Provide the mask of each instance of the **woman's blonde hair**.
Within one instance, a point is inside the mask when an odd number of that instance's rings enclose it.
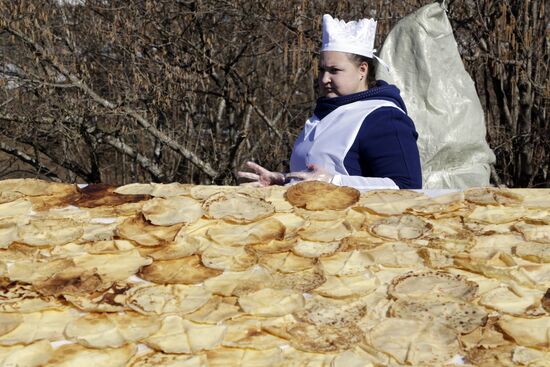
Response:
[[[366,83],[369,88],[376,86],[376,81],[375,70],[374,59],[365,56],[349,53],[347,53],[350,60],[358,67],[363,63],[367,63],[368,67],[367,78]]]

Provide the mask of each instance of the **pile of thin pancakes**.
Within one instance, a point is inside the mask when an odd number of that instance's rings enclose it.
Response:
[[[171,184],[132,184],[116,188],[102,185],[79,186],[28,179],[0,181],[0,366],[332,366],[336,367],[473,365],[478,366],[550,366],[550,190],[472,189],[431,198],[413,190],[363,192],[320,182],[306,182],[287,187],[260,188]]]

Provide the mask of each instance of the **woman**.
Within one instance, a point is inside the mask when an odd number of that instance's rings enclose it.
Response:
[[[416,140],[418,136],[412,121],[407,115],[406,108],[397,88],[382,81],[375,81],[372,61],[376,22],[371,19],[349,22],[339,21],[328,15],[323,16],[323,44],[320,57],[318,83],[321,96],[318,100],[313,116],[307,120],[304,128],[296,140],[290,162],[291,173],[271,172],[252,162],[247,162],[247,166],[255,172],[239,172],[238,176],[252,180],[256,186],[281,185],[291,180],[318,180],[363,189],[421,189],[421,168]]]

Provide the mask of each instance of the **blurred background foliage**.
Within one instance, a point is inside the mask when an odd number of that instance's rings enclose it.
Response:
[[[430,1],[412,0],[395,2],[387,0],[360,1],[186,0],[0,0],[0,178],[33,177],[72,182],[102,182],[120,185],[131,182],[172,182],[236,184],[235,172],[248,160],[253,160],[273,170],[286,171],[294,138],[313,109],[316,97],[316,67],[321,37],[321,14],[328,13],[346,20],[372,16],[379,21],[377,40],[378,47],[395,22]],[[445,2],[465,66],[474,80],[486,114],[487,140],[498,158],[492,175],[493,183],[512,187],[549,187],[550,150],[549,101],[550,18],[545,0],[500,1],[492,0],[458,0]]]

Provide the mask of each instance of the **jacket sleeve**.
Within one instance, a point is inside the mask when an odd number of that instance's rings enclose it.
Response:
[[[350,176],[337,174],[332,178],[331,183],[340,186],[348,186],[353,187],[359,190],[386,189],[400,189],[393,180],[389,178],[354,176]]]
[[[398,109],[390,107],[381,107],[366,117],[356,137],[358,157],[361,170],[361,176],[354,175],[350,176],[338,175],[334,176],[332,183],[339,185],[351,186],[361,189],[419,189],[423,186],[419,153],[416,142],[418,135],[411,119],[404,113]]]

